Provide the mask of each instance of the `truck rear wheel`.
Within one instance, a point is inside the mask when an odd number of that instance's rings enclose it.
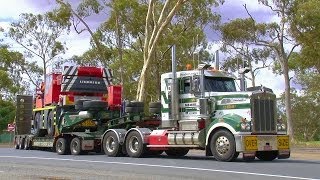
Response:
[[[187,148],[170,148],[164,152],[169,156],[181,157],[186,155],[189,151],[189,149]]]
[[[56,150],[57,154],[62,155],[69,154],[69,145],[68,141],[64,138],[59,138],[57,141],[55,147],[56,145]]]
[[[145,150],[141,135],[136,131],[130,131],[125,141],[126,143],[126,148],[127,154],[131,157],[136,157],[134,158],[142,157],[145,151]]]
[[[15,149],[19,149],[19,141],[20,141],[16,136],[14,143],[15,146],[14,147]]]
[[[73,138],[70,144],[70,150],[72,155],[80,155],[82,151],[81,148],[81,141],[78,137],[74,137],[76,138]]]
[[[106,134],[103,139],[103,149],[106,155],[112,157],[116,157],[121,155],[122,151],[122,149],[119,143],[119,141],[116,134],[113,132],[111,131],[107,133]]]
[[[278,153],[277,151],[258,151],[256,152],[256,156],[259,160],[266,161],[271,161],[275,159],[276,157],[277,159]]]
[[[213,156],[216,160],[221,161],[232,161],[237,158],[238,153],[236,152],[235,141],[233,136],[229,131],[225,130],[218,130],[212,137],[210,143],[210,148]]]

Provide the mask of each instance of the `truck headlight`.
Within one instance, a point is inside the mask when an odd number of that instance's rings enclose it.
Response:
[[[277,126],[277,130],[280,131],[286,131],[286,124],[282,123],[278,123]]]
[[[245,118],[240,121],[242,121],[240,125],[241,129],[241,131],[250,131],[251,129],[251,122],[246,120]]]

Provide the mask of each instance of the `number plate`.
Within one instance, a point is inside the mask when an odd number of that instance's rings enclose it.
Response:
[[[253,151],[254,149],[254,151],[258,149],[257,142],[257,137],[255,136],[248,136],[244,138],[245,148],[247,151],[251,151],[249,150]]]
[[[289,149],[289,136],[278,136],[277,139],[278,149],[281,150],[285,149]]]

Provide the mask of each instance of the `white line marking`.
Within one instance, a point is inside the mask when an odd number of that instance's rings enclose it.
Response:
[[[64,161],[83,162],[93,163],[112,164],[124,165],[141,166],[151,167],[170,168],[178,169],[193,170],[199,171],[218,172],[236,174],[253,175],[258,176],[273,177],[290,179],[309,180],[320,180],[320,179],[317,179],[302,177],[289,176],[272,174],[255,173],[249,172],[236,171],[224,170],[216,169],[196,168],[191,167],[175,166],[161,165],[147,164],[133,163],[119,162],[113,161],[109,162],[101,161],[87,160],[67,159],[54,158],[38,157],[30,157],[12,156],[0,156],[0,158],[7,158],[26,159],[30,159],[49,160]]]

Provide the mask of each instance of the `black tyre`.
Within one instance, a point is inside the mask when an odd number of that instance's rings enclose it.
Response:
[[[139,101],[131,101],[126,103],[126,107],[144,107],[144,103]]]
[[[52,137],[54,134],[54,112],[52,111],[50,111],[48,115],[47,122],[47,132],[48,136]]]
[[[144,112],[144,107],[126,107],[125,110],[126,113],[137,113]]]
[[[159,156],[160,155],[165,151],[161,150],[149,150],[151,151],[147,151],[147,155],[154,156]]]
[[[68,141],[64,138],[59,138],[56,142],[56,146],[55,144],[57,154],[61,155],[65,155],[70,153],[70,150]]]
[[[167,150],[165,150],[165,152],[168,156],[181,157],[186,155],[189,151],[189,149],[187,148],[170,148]]]
[[[160,114],[161,112],[161,108],[149,108],[149,112],[152,114]]]
[[[27,137],[25,140],[24,144],[24,148],[25,150],[29,150],[30,148],[30,139]]]
[[[108,156],[112,157],[116,157],[122,155],[122,148],[119,143],[116,133],[111,131],[107,133],[106,134],[103,139],[103,147],[104,153]]]
[[[93,110],[98,109],[104,109],[108,107],[108,103],[104,101],[94,100],[90,101],[87,101],[83,102],[83,108],[85,109],[89,109]]]
[[[237,158],[237,155],[235,142],[234,137],[229,131],[225,130],[218,130],[212,137],[210,143],[210,148],[213,156],[216,160],[221,161],[232,161]]]
[[[40,135],[40,131],[41,127],[40,128],[41,122],[41,116],[39,112],[35,114],[35,117],[33,121],[34,131],[34,135],[38,136]]]
[[[161,110],[161,102],[150,102],[149,104],[149,108],[160,108]]]
[[[278,154],[278,151],[258,151],[257,153],[256,151],[256,156],[259,160],[266,161],[271,161],[277,158]]]
[[[74,137],[76,138],[73,138],[70,144],[70,151],[72,155],[80,155],[82,151],[81,148],[81,141],[78,137]]]
[[[139,132],[135,131],[131,131],[128,135],[125,141],[126,146],[126,150],[127,154],[131,157],[136,157],[134,158],[142,157],[144,154],[145,150],[141,135],[140,134]]]
[[[24,149],[25,143],[25,138],[20,138],[19,141],[20,141],[19,144],[19,149],[22,150]]]
[[[19,145],[20,141],[18,138],[15,138],[14,144],[14,148],[17,149],[19,149]]]
[[[81,100],[77,100],[75,103],[75,107],[74,105],[75,110],[82,110],[83,108],[83,102],[87,101],[91,101],[87,99],[79,99]]]

